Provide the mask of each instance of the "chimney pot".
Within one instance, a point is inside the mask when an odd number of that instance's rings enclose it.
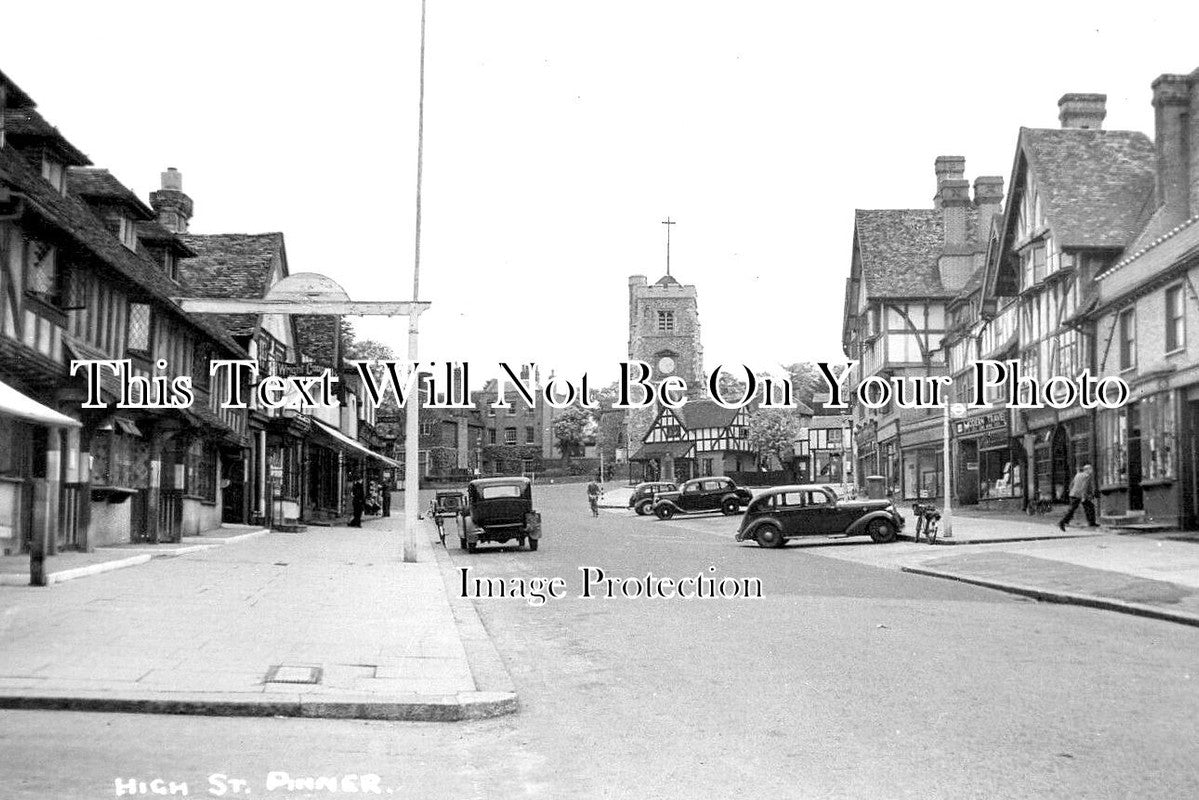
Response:
[[[168,167],[166,171],[160,173],[161,189],[150,193],[150,205],[155,212],[159,223],[173,233],[186,233],[193,210],[192,199],[182,191],[182,174],[173,167]]]
[[[161,173],[161,188],[176,191],[182,191],[182,175],[175,167],[168,167],[166,172]]]
[[[1058,101],[1060,122],[1063,129],[1071,128],[1100,130],[1106,115],[1106,94],[1097,94],[1069,93],[1062,96]]]

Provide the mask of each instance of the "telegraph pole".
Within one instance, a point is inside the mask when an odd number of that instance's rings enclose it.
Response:
[[[408,400],[406,411],[405,440],[405,498],[403,544],[403,561],[408,562],[417,562],[416,533],[419,503],[419,415],[420,397],[418,376],[417,389]],[[425,77],[426,0],[422,0],[421,5],[418,129],[417,173],[416,182],[414,265],[412,298],[414,303],[419,299],[419,284],[421,245],[424,111]],[[419,308],[414,308],[409,317],[408,359],[415,366],[418,356]]]

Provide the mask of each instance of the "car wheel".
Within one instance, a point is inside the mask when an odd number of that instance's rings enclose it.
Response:
[[[528,539],[528,547],[530,551],[538,551],[539,540],[535,539]]]
[[[762,524],[755,532],[755,539],[759,546],[766,548],[777,548],[781,547],[785,544],[785,540],[779,527],[773,524]]]
[[[887,520],[877,519],[868,524],[868,531],[870,536],[875,543],[886,543],[894,540],[896,533],[895,526]]]
[[[722,512],[726,515],[732,515],[737,514],[740,510],[740,502],[735,498],[728,498],[722,502],[721,507]]]
[[[674,511],[670,506],[664,505],[655,509],[655,515],[661,520],[669,520],[674,515]]]
[[[648,515],[650,513],[651,501],[646,500],[638,503],[634,509],[637,515],[642,516]]]

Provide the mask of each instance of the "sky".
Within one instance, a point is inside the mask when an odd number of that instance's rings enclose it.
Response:
[[[676,279],[697,286],[706,367],[743,362],[762,370],[784,362],[838,360],[854,208],[931,208],[937,155],[963,155],[967,177],[1010,174],[1018,127],[1058,127],[1057,99],[1066,92],[1107,93],[1107,128],[1153,132],[1150,84],[1156,76],[1199,68],[1199,4],[1055,3],[825,3],[675,0],[428,0],[421,297],[433,305],[421,318],[422,359],[471,361],[473,373],[501,361],[535,363],[570,378],[589,371],[594,386],[614,380],[627,351],[627,287],[630,274],[655,280],[665,272],[665,217],[673,218],[671,264]],[[43,115],[93,160],[146,199],[167,166],[178,167],[195,205],[193,233],[283,231],[291,273],[321,271],[359,300],[410,300],[414,259],[420,2],[382,2],[41,2],[7,6],[0,69],[32,95]],[[406,322],[401,318],[357,319],[358,333],[407,353]]]

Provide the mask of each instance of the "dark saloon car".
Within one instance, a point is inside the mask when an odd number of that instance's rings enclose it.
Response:
[[[634,510],[639,515],[643,516],[649,514],[657,495],[663,492],[672,492],[677,490],[677,485],[670,482],[644,482],[636,485],[628,501],[628,507]]]
[[[771,489],[758,496],[749,504],[735,538],[739,541],[755,540],[761,547],[782,547],[788,538],[811,535],[837,536],[869,535],[876,543],[891,542],[904,524],[904,520],[891,500],[839,500],[831,487],[818,485],[795,485]]]
[[[467,505],[463,515],[464,523],[460,538],[460,548],[474,552],[479,542],[506,542],[514,539],[518,547],[527,544],[530,551],[537,550],[541,532],[541,517],[532,507],[532,481],[524,477],[502,477],[473,480],[467,486]]]
[[[752,493],[748,490],[737,486],[729,477],[706,477],[693,479],[685,482],[675,491],[662,492],[657,495],[651,509],[659,519],[666,520],[679,513],[694,513],[720,511],[727,515],[736,514],[752,500]]]

